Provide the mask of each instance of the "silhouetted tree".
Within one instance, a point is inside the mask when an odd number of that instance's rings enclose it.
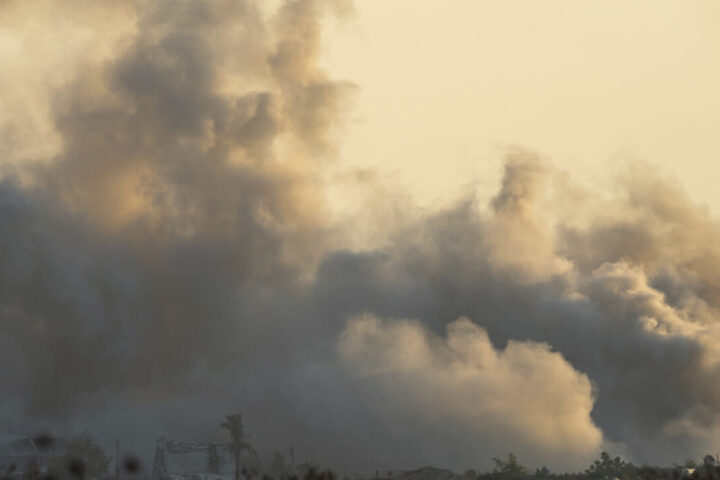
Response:
[[[585,472],[590,478],[600,480],[611,480],[615,478],[619,478],[624,480],[634,477],[637,471],[636,467],[630,463],[624,461],[619,457],[611,458],[607,452],[602,452],[600,459],[595,461]]]
[[[493,471],[493,473],[515,478],[522,477],[528,475],[528,470],[518,462],[516,455],[509,452],[507,460],[504,460],[497,458],[492,459],[495,464]]]
[[[540,467],[542,468],[536,468],[536,472],[535,475],[536,477],[545,478],[549,477],[550,473],[549,469],[545,466]]]
[[[242,416],[240,413],[226,415],[225,420],[220,426],[228,430],[231,437],[231,442],[230,449],[235,462],[235,479],[238,480],[240,477],[240,457],[243,451],[247,451],[253,456],[254,460],[257,460],[257,454],[253,447],[245,441],[246,435],[245,437],[244,426],[242,420]]]

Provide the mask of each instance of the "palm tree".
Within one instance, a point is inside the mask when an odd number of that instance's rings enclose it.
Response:
[[[242,420],[242,416],[240,413],[236,413],[225,416],[225,421],[220,426],[228,430],[231,437],[231,443],[229,447],[234,458],[235,462],[235,479],[239,480],[240,474],[240,456],[243,451],[248,451],[256,462],[257,460],[257,454],[254,448],[248,443],[245,440],[244,426]]]

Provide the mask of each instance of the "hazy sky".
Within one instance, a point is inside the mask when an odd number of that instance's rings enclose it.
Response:
[[[522,144],[552,156],[556,163],[584,181],[606,175],[629,158],[647,160],[679,178],[694,198],[720,207],[715,180],[720,173],[720,5],[714,1],[606,1],[598,2],[556,1],[485,1],[363,0],[355,5],[357,16],[332,31],[323,60],[336,77],[350,79],[360,86],[351,121],[342,140],[342,161],[394,173],[421,201],[452,196],[470,179],[479,180],[483,186],[494,185],[499,174],[499,151],[508,144]]]
[[[222,441],[221,416],[240,409],[263,460],[294,445],[297,457],[349,472],[436,466],[489,469],[493,457],[515,452],[527,466],[574,472],[585,468],[605,449],[640,463],[666,464],[720,451],[720,197],[717,191],[720,112],[720,8],[716,2],[533,2],[313,0],[122,0],[0,0],[0,439],[46,430],[65,436],[88,430],[104,441],[119,439],[148,461],[157,437]]]

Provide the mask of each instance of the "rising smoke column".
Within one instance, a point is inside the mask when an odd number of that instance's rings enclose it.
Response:
[[[268,15],[261,3],[236,1],[126,1],[102,9],[94,2],[75,0],[71,10],[48,0],[37,17],[19,1],[0,5],[3,28],[47,32],[57,16],[75,54],[21,68],[3,77],[4,92],[43,92],[30,104],[3,95],[2,148],[4,173],[0,185],[0,351],[3,427],[16,436],[48,425],[61,431],[90,429],[111,439],[120,434],[143,450],[162,434],[213,439],[218,417],[242,407],[260,449],[302,444],[303,456],[341,468],[412,467],[434,462],[454,468],[487,467],[490,458],[514,450],[525,463],[579,470],[604,447],[622,451],[637,461],[666,463],[715,449],[720,401],[718,387],[718,224],[710,213],[687,198],[682,189],[640,167],[625,175],[623,195],[607,200],[589,190],[563,203],[572,193],[546,158],[522,148],[507,151],[503,184],[488,206],[471,195],[428,214],[398,212],[402,222],[375,224],[384,217],[372,211],[339,227],[329,222],[322,174],[337,152],[336,131],[353,84],[331,80],[318,65],[322,17],[347,12],[350,5],[330,1],[290,0]],[[338,239],[351,238],[366,224],[383,233],[377,246],[347,249]],[[54,43],[40,34],[32,48],[52,48]],[[391,198],[402,196],[391,186],[382,190]],[[37,149],[32,138],[54,140]]]

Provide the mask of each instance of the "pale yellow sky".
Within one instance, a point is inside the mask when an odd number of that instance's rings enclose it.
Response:
[[[713,1],[590,1],[362,0],[356,2],[357,16],[342,25],[330,24],[324,61],[333,76],[355,81],[360,88],[352,115],[343,139],[341,164],[376,168],[383,174],[390,174],[425,204],[448,199],[472,179],[479,179],[481,188],[494,188],[499,174],[499,152],[503,145],[518,143],[547,154],[582,182],[607,177],[631,157],[649,160],[669,174],[676,175],[695,199],[710,203],[716,215],[720,210],[720,193],[716,187],[720,164],[720,3]]]

